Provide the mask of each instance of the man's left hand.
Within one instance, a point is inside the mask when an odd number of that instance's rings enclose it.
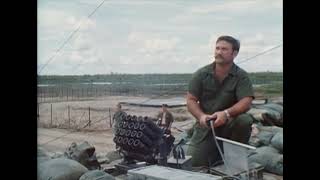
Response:
[[[214,122],[214,126],[215,128],[223,125],[227,122],[227,117],[225,113],[226,112],[220,111],[216,112],[212,115],[216,117],[217,117],[215,121]]]

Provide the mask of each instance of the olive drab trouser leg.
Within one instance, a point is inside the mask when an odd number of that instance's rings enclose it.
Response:
[[[248,114],[242,114],[237,117],[237,118],[230,122],[229,126],[228,124],[228,129],[230,136],[228,137],[232,140],[246,144],[248,144],[251,134],[251,128],[253,121],[253,117]]]
[[[207,135],[200,141],[198,141],[198,138],[201,137],[201,136],[203,132],[199,129],[196,126],[192,137],[189,145],[188,147],[187,154],[192,156],[191,162],[192,160],[192,166],[194,167],[205,166],[209,166],[218,156],[215,145],[213,142],[212,144],[213,140],[212,134],[209,133],[211,132],[207,132]]]
[[[211,130],[204,137],[203,134],[204,128],[195,127],[193,135],[190,141],[190,145],[189,145],[187,154],[192,156],[192,166],[196,167],[197,166],[209,166],[215,163],[220,159],[218,150],[216,147]],[[222,126],[215,129],[216,136],[227,138],[236,141],[243,143],[248,144],[249,139],[251,134],[251,126],[253,122],[253,118],[248,114],[240,114],[237,118],[233,119],[230,123]],[[218,141],[222,150],[223,151],[222,143]]]

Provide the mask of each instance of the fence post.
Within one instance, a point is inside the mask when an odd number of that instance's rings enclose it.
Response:
[[[109,120],[110,127],[111,129],[112,125],[111,121],[112,121],[110,108],[108,108],[109,110],[109,118],[110,122]]]
[[[51,106],[51,118],[50,127],[52,127],[52,103]]]
[[[45,100],[46,102],[49,96],[49,92],[48,94],[49,90],[49,87],[46,88],[45,96]]]
[[[37,119],[39,122],[39,101],[37,104]]]
[[[52,92],[52,88],[50,86],[49,91],[49,99],[51,99],[51,103],[53,101]]]
[[[68,104],[68,116],[69,122],[68,120],[69,128],[70,130],[70,106]]]
[[[89,124],[88,122],[89,128],[91,123],[90,116],[90,105],[89,107]]]

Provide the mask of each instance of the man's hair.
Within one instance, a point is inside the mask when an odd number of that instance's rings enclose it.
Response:
[[[233,51],[234,50],[239,52],[240,46],[240,41],[230,36],[221,36],[217,39],[216,43],[218,43],[220,41],[225,41],[230,43],[231,44],[232,44]]]
[[[118,108],[121,108],[121,104],[119,102],[117,105]]]
[[[166,104],[162,104],[163,107],[168,107],[168,105]]]

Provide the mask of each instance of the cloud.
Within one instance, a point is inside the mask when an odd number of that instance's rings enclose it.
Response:
[[[270,9],[276,10],[274,9],[282,10],[283,5],[281,0],[258,0],[260,1],[252,0],[230,0],[226,1],[220,1],[213,3],[210,0],[206,3],[197,3],[186,7],[185,10],[178,14],[174,17],[169,20],[169,22],[183,24],[192,22],[196,22],[202,19],[208,18],[208,15],[213,15],[210,18],[210,22],[227,24],[235,20],[237,17],[245,15],[250,15],[262,13],[268,13]]]
[[[149,39],[145,40],[144,45],[144,47],[139,50],[139,52],[144,53],[153,53],[161,51],[171,51],[175,49],[179,41],[179,39],[178,38],[164,39],[154,38],[156,39]]]
[[[192,73],[198,68],[211,62],[212,49],[218,36],[226,34],[238,37],[241,42],[241,50],[236,60],[239,61],[252,56],[282,42],[282,34],[281,17],[277,19],[282,7],[282,1],[276,1],[268,0],[250,1],[246,0],[242,1],[235,0],[219,1],[184,2],[180,1],[147,1],[111,0],[106,2],[91,19],[87,19],[87,15],[103,1],[98,0],[90,1],[77,0],[70,2],[42,2],[38,8],[38,52],[38,64],[43,64],[77,27],[82,22],[80,29],[55,58],[48,65],[44,73],[52,73],[57,72],[66,74],[93,73],[108,73],[112,72],[127,73]],[[279,67],[282,63],[282,54],[280,48],[241,65],[249,70],[265,70]],[[269,14],[273,16],[265,16]],[[83,2],[88,4],[79,3]]]
[[[164,37],[161,35],[156,33],[140,32],[130,32],[128,36],[128,43],[136,46],[137,50],[137,52],[142,53],[147,53],[149,54],[156,53],[164,51],[170,51],[174,50],[177,46],[181,40],[177,37]]]
[[[75,26],[76,18],[72,15],[64,11],[52,9],[42,9],[38,10],[38,25],[40,28],[41,29],[49,29],[53,28],[55,29],[59,29],[63,28],[63,30],[70,30],[74,28]]]
[[[225,12],[237,13],[242,12],[246,12],[259,11],[263,11],[268,8],[282,8],[282,1],[280,0],[262,0],[258,1],[254,0],[240,0],[242,1],[236,0],[227,0],[229,1],[225,1],[218,3],[212,3],[195,6],[190,9],[191,13],[194,14],[203,14]]]
[[[96,28],[96,21],[95,19],[91,19],[83,15],[81,16],[77,16],[73,14],[71,13],[73,12],[68,12],[61,10],[46,8],[42,9],[38,9],[38,33],[43,33],[47,40],[48,39],[52,39],[58,35],[56,34],[67,34],[69,35],[74,31],[80,26],[80,30],[83,31],[90,30]]]
[[[190,22],[195,22],[195,23],[200,19],[205,20],[204,17],[198,16],[202,14],[197,14],[190,12],[186,12],[182,14],[179,14],[169,19],[168,22],[178,24],[183,24],[190,25]],[[234,19],[232,17],[222,16],[214,16],[210,18],[211,23],[212,22],[221,22],[225,23],[230,22]],[[188,28],[196,29],[193,27],[188,27],[187,25],[187,29]],[[185,28],[184,29],[185,31]]]
[[[207,4],[203,5],[196,6],[191,8],[191,10],[190,10],[192,14],[204,14],[222,12],[220,11],[226,12],[245,11],[249,10],[247,9],[253,9],[251,8],[257,6],[258,2],[259,1],[254,1],[250,0],[252,1],[226,1],[223,3],[218,4],[214,3]]]

